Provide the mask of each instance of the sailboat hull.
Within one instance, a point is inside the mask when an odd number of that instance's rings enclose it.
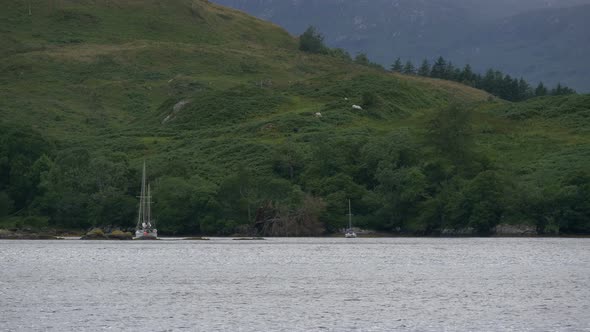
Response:
[[[156,229],[148,230],[144,230],[138,229],[135,234],[135,238],[138,239],[150,240],[151,239],[157,239],[157,231]]]
[[[356,233],[352,232],[347,232],[345,235],[346,238],[355,238],[357,237]]]

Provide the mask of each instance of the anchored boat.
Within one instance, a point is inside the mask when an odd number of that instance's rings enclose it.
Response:
[[[135,235],[137,239],[157,239],[157,231],[156,227],[155,220],[152,220],[151,211],[151,192],[149,183],[148,182],[146,191],[146,165],[144,160],[143,169],[141,192],[139,206],[138,217],[138,221],[136,227],[136,231]]]
[[[357,234],[353,231],[352,226],[352,219],[351,206],[351,202],[349,198],[349,214],[348,212],[349,219],[349,223],[347,231],[346,229],[345,237],[348,238],[356,238],[357,236]]]

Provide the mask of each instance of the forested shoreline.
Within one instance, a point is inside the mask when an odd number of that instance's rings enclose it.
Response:
[[[159,174],[154,180],[154,211],[162,234],[207,235],[256,234],[267,236],[317,236],[337,232],[344,227],[347,200],[352,199],[355,213],[355,226],[376,231],[412,235],[437,235],[454,234],[491,235],[498,224],[533,225],[539,234],[588,234],[590,230],[590,174],[583,172],[565,174],[559,182],[549,186],[535,186],[524,184],[475,148],[471,112],[463,106],[455,105],[441,110],[431,120],[423,137],[416,138],[408,131],[396,132],[380,139],[352,142],[327,137],[314,143],[312,148],[286,143],[277,147],[267,159],[268,172],[258,173],[244,165],[215,182],[181,167],[179,163],[165,165],[167,175]],[[123,153],[96,155],[82,148],[72,148],[60,151],[38,132],[27,128],[3,126],[0,138],[0,218],[13,227],[80,229],[111,226],[127,229],[134,226],[139,184],[139,166]]]
[[[455,72],[443,58],[423,76],[392,74],[360,53],[353,59],[345,51],[326,48],[320,34],[312,29],[298,39],[274,25],[205,1],[170,1],[168,5],[122,1],[117,7],[105,2],[63,2],[56,8],[35,4],[31,15],[17,2],[6,3],[1,36],[11,31],[0,70],[0,229],[57,229],[83,231],[94,227],[130,229],[136,225],[141,166],[146,162],[153,198],[152,210],[161,235],[203,235],[316,236],[336,234],[347,225],[348,199],[352,202],[355,227],[389,234],[431,236],[450,234],[493,235],[497,225],[526,225],[539,234],[590,234],[590,95],[571,94],[565,87],[549,96],[531,96],[529,87],[523,90],[526,101],[508,102],[503,90],[491,94],[444,76]],[[517,82],[494,72],[494,81]]]

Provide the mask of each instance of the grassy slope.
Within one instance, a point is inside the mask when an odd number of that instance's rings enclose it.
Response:
[[[453,101],[476,104],[478,143],[507,169],[518,174],[552,173],[558,168],[580,168],[589,163],[587,117],[570,121],[559,112],[563,100],[547,98],[516,105],[499,102],[488,103],[487,93],[455,83],[383,73],[327,57],[310,55],[297,51],[297,41],[280,28],[235,11],[200,0],[93,0],[71,0],[33,1],[32,16],[28,15],[26,0],[4,2],[0,11],[0,43],[7,46],[0,50],[0,114],[5,122],[28,123],[58,142],[62,149],[79,144],[95,151],[124,151],[137,162],[146,156],[156,175],[174,172],[171,168],[180,163],[188,166],[188,170],[216,180],[244,162],[262,172],[269,171],[268,160],[274,147],[287,141],[309,148],[318,139],[358,140],[383,135],[406,127],[420,135],[431,112]],[[352,110],[351,105],[361,103],[361,95],[368,90],[378,95],[379,105],[362,112]],[[546,104],[554,106],[556,116],[518,117],[513,114],[527,113]],[[588,96],[564,98],[580,107],[580,114],[588,115]],[[313,117],[314,112],[322,112],[322,118]]]
[[[553,182],[572,172],[579,171],[587,171],[590,164],[590,95],[573,95],[571,96],[547,97],[536,98],[526,102],[490,107],[486,111],[494,117],[489,121],[496,124],[495,128],[486,131],[480,138],[481,143],[489,145],[489,149],[494,150],[498,160],[510,171],[526,181]]]

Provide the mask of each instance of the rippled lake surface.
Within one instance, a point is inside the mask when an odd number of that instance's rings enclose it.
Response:
[[[229,239],[213,239],[209,241],[134,241],[130,242],[92,241],[0,241],[0,331],[92,331],[96,330],[167,331],[185,330],[194,331],[590,331],[590,239],[406,239],[268,239],[264,241],[233,241]]]

